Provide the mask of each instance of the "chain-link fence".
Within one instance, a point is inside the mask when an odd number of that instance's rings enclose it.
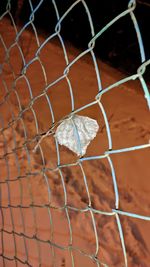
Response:
[[[129,1],[127,8],[113,19],[103,28],[95,32],[92,17],[86,1],[82,0],[72,1],[64,13],[60,14],[57,1],[49,1],[57,20],[53,33],[45,37],[40,34],[34,23],[36,13],[41,11],[44,0],[38,1],[28,0],[29,14],[28,21],[22,26],[15,21],[25,1],[16,1],[17,11],[12,13],[11,7],[12,1],[7,0],[1,14],[1,32],[0,41],[1,67],[0,71],[1,81],[0,104],[1,109],[0,118],[0,144],[1,148],[0,157],[0,178],[1,242],[1,266],[129,266],[128,258],[133,256],[125,240],[125,228],[122,221],[124,217],[145,221],[150,221],[150,216],[143,216],[136,213],[128,212],[120,207],[119,200],[119,193],[113,160],[113,155],[119,155],[147,150],[150,146],[149,142],[131,146],[114,149],[112,144],[113,140],[110,125],[111,118],[106,113],[103,98],[110,93],[130,81],[139,81],[143,90],[143,95],[146,100],[149,109],[150,105],[150,98],[148,88],[143,76],[150,62],[145,56],[142,38],[135,14],[136,6],[136,0]],[[141,63],[136,73],[103,87],[101,80],[101,67],[95,54],[96,42],[116,23],[126,16],[130,16],[137,38]],[[105,131],[108,144],[104,146],[102,153],[97,153],[91,142],[92,156],[77,157],[72,153],[59,145],[55,136],[56,127],[66,119],[79,113],[86,115],[87,111],[95,108],[101,133]],[[90,35],[90,39],[85,50],[71,54],[67,52],[69,44],[65,42],[61,34],[64,20],[78,5],[82,8],[88,24]],[[90,74],[85,71],[81,63],[88,55],[91,62],[85,63],[93,66],[92,72],[95,80],[92,98],[88,98],[88,92],[85,87],[82,95],[74,88],[70,73],[75,70],[76,74],[76,80],[79,75],[83,79]],[[104,244],[111,242],[109,236],[103,241],[102,227],[106,232],[105,226],[111,220],[117,232],[112,235],[119,235],[110,250]],[[107,207],[103,202],[98,206],[93,198],[92,186],[95,182],[95,192],[97,198],[103,199],[101,188],[105,180],[108,190],[112,182],[112,187],[106,196]],[[75,242],[76,238],[74,233],[79,231],[82,223],[82,232],[87,232],[82,240]],[[83,77],[77,69],[78,65],[82,69]],[[142,262],[131,266],[145,266]],[[87,170],[87,165],[90,161],[93,165]],[[93,167],[95,163],[95,169],[100,169],[100,175]],[[102,142],[100,137],[98,143],[100,147]],[[90,250],[85,246],[91,243]],[[50,60],[51,64],[47,65],[46,60]],[[101,218],[97,224],[97,216]],[[56,58],[52,54],[59,54]],[[53,68],[55,62],[55,73]],[[50,46],[50,56],[48,48]],[[111,260],[107,260],[110,256]]]

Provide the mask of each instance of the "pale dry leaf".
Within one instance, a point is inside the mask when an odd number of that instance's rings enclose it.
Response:
[[[95,137],[98,131],[99,127],[99,126],[96,120],[90,118],[85,116],[84,116],[75,115],[71,117],[66,119],[58,126],[56,131],[55,136],[59,144],[65,146],[75,153],[79,156],[83,156],[86,152],[87,148],[90,143]]]

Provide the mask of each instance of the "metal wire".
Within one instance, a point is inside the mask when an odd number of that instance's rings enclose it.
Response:
[[[28,20],[20,30],[18,30],[13,16],[11,10],[11,0],[7,0],[6,11],[0,17],[1,21],[9,17],[15,32],[14,42],[9,47],[2,36],[0,36],[1,46],[5,51],[5,58],[1,65],[0,72],[2,82],[5,89],[5,96],[0,101],[0,106],[7,104],[11,117],[8,122],[4,121],[3,114],[0,114],[1,125],[0,132],[0,136],[3,141],[3,152],[0,156],[0,161],[5,161],[6,171],[6,179],[0,179],[0,199],[1,223],[1,252],[0,257],[2,258],[3,266],[7,266],[7,261],[12,261],[16,267],[20,263],[26,266],[33,266],[30,261],[28,243],[31,239],[35,241],[38,261],[36,266],[42,266],[42,261],[41,248],[44,243],[48,245],[52,258],[52,266],[56,266],[56,260],[55,249],[69,252],[71,259],[71,266],[75,266],[74,251],[88,258],[98,266],[108,266],[97,256],[100,249],[100,244],[95,218],[95,214],[100,214],[110,217],[114,217],[117,225],[124,257],[124,266],[127,267],[128,263],[127,253],[122,226],[120,219],[120,215],[150,221],[150,217],[132,213],[120,210],[119,199],[119,194],[115,170],[112,159],[112,154],[126,153],[135,150],[146,149],[150,149],[150,143],[125,148],[113,149],[113,142],[108,118],[104,106],[101,101],[104,95],[120,85],[132,80],[139,80],[143,89],[143,93],[150,109],[150,97],[147,85],[144,79],[144,74],[148,65],[150,65],[150,59],[146,59],[144,49],[142,38],[136,17],[134,12],[136,8],[136,0],[129,1],[127,9],[114,18],[103,28],[95,32],[91,14],[85,0],[75,0],[61,16],[57,5],[57,1],[51,0],[56,15],[57,21],[54,32],[41,43],[34,22],[36,12],[39,12],[44,0],[39,1],[37,5],[33,4],[34,1],[28,0],[30,8],[30,15]],[[108,86],[107,88],[102,88],[100,73],[94,49],[96,45],[96,40],[114,24],[126,15],[130,15],[136,32],[141,58],[141,64],[134,75],[129,76]],[[56,126],[66,118],[70,117],[89,107],[98,106],[103,116],[106,128],[108,141],[108,148],[102,155],[87,157],[80,157],[75,163],[61,164],[59,146],[54,135],[54,130]],[[98,210],[93,207],[87,178],[83,163],[89,161],[99,160],[104,158],[107,160],[111,170],[114,189],[115,199],[114,207],[111,212]],[[71,61],[69,60],[65,43],[61,35],[62,22],[73,9],[79,4],[83,6],[90,27],[91,39],[87,45],[87,49],[82,52]],[[94,99],[89,103],[76,109],[74,103],[74,95],[71,81],[69,78],[69,72],[76,63],[87,54],[90,54],[94,65],[97,82],[98,92]],[[95,237],[95,252],[90,254],[73,245],[73,233],[70,215],[70,211],[85,213],[89,213],[91,217],[91,222]],[[65,180],[63,170],[67,166],[71,167],[76,166],[80,168],[88,198],[88,205],[85,209],[78,208],[68,205],[68,198]],[[45,68],[40,57],[40,55],[48,43],[56,37],[59,39],[65,59],[65,67],[62,75],[53,81],[49,83],[47,79]],[[49,90],[53,90],[53,86],[64,81],[67,83],[70,97],[71,111],[64,117],[57,121],[55,118],[52,102],[48,94]],[[69,243],[65,246],[58,244],[54,241],[54,231],[53,210],[57,210],[64,211],[67,219],[69,230]],[[45,132],[41,134],[38,123],[37,115],[33,105],[44,96],[50,112],[52,120],[52,124]],[[60,175],[63,191],[64,204],[60,208],[51,204],[51,189],[48,176],[49,171],[55,174],[57,171]],[[44,78],[45,85],[41,92],[36,96],[33,95],[31,84],[26,74],[29,68],[34,62],[38,62],[41,68]],[[37,43],[37,49],[33,57],[27,62],[25,58],[24,52],[19,42],[23,33],[31,26]],[[30,183],[30,178],[39,176],[41,175],[47,189],[48,198],[46,203],[40,204],[36,203],[33,197],[32,187]],[[46,165],[42,144],[43,139],[50,136],[54,137],[57,157],[56,167],[49,169]],[[50,232],[46,239],[40,238],[38,234],[37,222],[38,218],[37,209],[42,209],[47,211],[50,228]],[[30,97],[28,104],[24,107],[22,107],[19,95],[16,89],[16,84],[21,79],[25,79]],[[10,54],[14,46],[18,48],[23,64],[19,74],[15,74],[10,61]],[[33,138],[28,138],[26,126],[23,118],[27,111],[31,112],[33,116],[36,130],[36,133]],[[32,161],[33,145],[37,141],[36,149],[38,149],[42,163],[42,168],[37,171],[32,169]],[[19,182],[20,203],[14,204],[11,197],[11,185]],[[33,222],[34,233],[30,234],[26,232],[25,210],[30,210]],[[5,234],[12,237],[14,245],[14,252],[13,256],[9,256],[6,251],[6,245],[3,238]],[[14,126],[17,122],[21,123],[23,130],[23,143],[18,146]],[[22,175],[18,153],[23,151],[26,153],[27,163],[26,172]],[[13,211],[19,209],[21,216],[22,231],[16,231]],[[11,178],[9,159],[10,155],[15,156],[17,171],[16,177]],[[13,81],[9,89],[7,85],[4,68],[7,62],[13,77]],[[17,251],[17,236],[23,239],[24,249],[24,257],[19,257]],[[10,104],[11,93],[15,93],[18,104],[18,114],[14,114],[13,105]],[[11,230],[6,229],[4,215],[5,210],[10,210]],[[24,184],[26,180],[29,193],[30,203],[25,204],[23,194]],[[12,132],[13,147],[9,149],[9,144],[5,135],[8,130]],[[2,193],[4,184],[6,185],[8,199],[7,204],[3,204],[3,195]],[[80,148],[80,139],[78,144]]]

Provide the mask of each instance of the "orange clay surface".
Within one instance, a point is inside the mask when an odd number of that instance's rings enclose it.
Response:
[[[111,267],[123,267],[125,263],[115,216],[108,216],[94,213],[94,220],[90,211],[80,211],[86,209],[89,204],[89,199],[84,182],[83,169],[87,180],[92,207],[97,210],[110,212],[115,206],[115,196],[113,186],[111,170],[107,158],[82,162],[82,169],[79,164],[61,167],[61,172],[57,167],[57,158],[55,140],[53,135],[46,137],[41,143],[40,147],[34,154],[33,150],[37,142],[34,138],[37,134],[44,133],[51,127],[52,119],[47,99],[49,98],[54,112],[55,121],[58,121],[71,112],[70,94],[67,81],[64,79],[50,87],[47,91],[47,98],[43,95],[34,101],[32,107],[26,110],[20,119],[16,120],[8,127],[8,123],[18,116],[20,111],[19,102],[22,109],[28,108],[31,98],[27,82],[27,78],[32,91],[33,98],[41,94],[46,85],[42,68],[38,59],[27,68],[26,74],[16,81],[15,90],[11,90],[14,79],[18,77],[22,64],[22,59],[18,48],[15,44],[10,51],[10,64],[5,62],[0,80],[0,128],[6,128],[0,135],[0,170],[1,192],[1,206],[6,207],[10,204],[14,206],[21,205],[16,208],[3,208],[0,217],[0,228],[7,230],[0,233],[0,253],[11,258],[15,256],[23,261],[27,260],[30,265],[35,267],[39,265],[43,267],[71,267],[73,257],[75,267],[90,267],[99,266],[88,256],[96,254],[96,240],[93,225],[93,219],[97,230],[98,241],[97,242],[98,248],[97,259]],[[117,87],[102,96],[101,101],[105,109],[109,123],[112,137],[113,149],[129,147],[148,143],[150,136],[150,117],[146,101],[139,81],[132,81]],[[119,210],[150,216],[150,148],[141,150],[111,155],[117,179],[119,194]],[[120,216],[125,242],[129,267],[150,267],[150,222],[129,217]],[[75,110],[93,101],[98,92],[95,70],[91,56],[87,55],[75,63],[70,69],[68,76],[73,89]],[[41,51],[40,59],[44,68],[48,85],[62,75],[66,65],[63,52],[59,41],[56,37],[52,42],[47,43]],[[102,155],[108,148],[108,142],[105,124],[100,108],[97,104],[79,111],[78,115],[85,115],[97,120],[100,128],[96,138],[92,141],[87,150],[86,156]],[[24,31],[18,43],[22,49],[26,62],[33,58],[38,48],[33,31]],[[98,60],[103,89],[126,76]],[[7,48],[15,41],[15,30],[7,19],[3,19],[0,24],[0,32]],[[69,164],[77,162],[77,156],[63,146],[59,146],[61,165]],[[67,54],[70,62],[81,52],[66,43]],[[35,235],[42,240],[50,240],[55,246],[14,234],[5,231],[21,233],[31,237]],[[21,263],[4,259],[5,267],[26,266]],[[4,63],[5,50],[1,41],[0,44],[0,62]],[[68,214],[62,207],[66,204],[79,210],[68,210]],[[21,208],[32,204],[39,205],[49,204],[45,207]],[[72,243],[75,249],[71,250],[66,248]],[[6,87],[9,93],[9,97],[5,99],[6,93]],[[0,256],[0,266],[3,266],[3,260]],[[40,43],[44,41],[44,37],[39,37]],[[35,123],[35,116],[38,123],[38,129]],[[28,252],[26,257],[25,244]],[[69,217],[70,219],[71,231],[69,227]],[[61,250],[59,246],[67,249]],[[17,152],[12,152],[15,147]],[[43,167],[47,170],[42,172]],[[6,179],[12,180],[7,183]],[[16,244],[15,250],[14,240]]]

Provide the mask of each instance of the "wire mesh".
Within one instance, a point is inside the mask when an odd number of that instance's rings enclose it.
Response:
[[[4,91],[0,105],[2,109],[4,107],[8,114],[0,113],[1,125],[0,131],[1,145],[1,151],[0,160],[3,164],[1,168],[5,169],[5,175],[1,179],[0,183],[1,237],[1,257],[3,266],[8,266],[9,261],[16,266],[58,266],[56,249],[68,252],[70,256],[70,266],[77,266],[74,258],[75,253],[80,254],[90,259],[90,262],[96,266],[108,266],[99,255],[101,248],[101,238],[98,233],[98,228],[96,222],[96,214],[114,218],[117,226],[120,239],[120,244],[123,255],[122,266],[128,266],[128,252],[126,248],[125,239],[120,216],[140,219],[150,221],[150,217],[121,210],[119,202],[119,192],[112,155],[124,153],[136,150],[142,150],[149,149],[150,145],[149,143],[117,149],[113,149],[112,137],[109,122],[102,99],[104,95],[119,86],[133,80],[139,80],[143,89],[143,94],[147,102],[148,108],[150,108],[150,97],[147,85],[144,79],[144,74],[147,68],[150,63],[150,59],[146,59],[144,49],[141,33],[134,12],[136,8],[136,0],[129,1],[127,8],[96,33],[95,32],[91,14],[85,0],[75,0],[61,16],[55,0],[51,1],[56,15],[57,21],[54,32],[44,40],[40,38],[34,22],[36,12],[40,10],[44,0],[40,1],[35,5],[33,0],[28,0],[30,8],[30,13],[28,21],[20,28],[16,26],[16,23],[11,11],[11,0],[7,1],[6,9],[1,16],[1,22],[8,17],[15,32],[14,40],[9,46],[2,34],[0,37],[1,43],[1,48],[4,52],[4,59],[1,65],[0,73],[2,84]],[[141,64],[135,74],[124,78],[104,88],[102,86],[100,72],[94,49],[96,45],[96,40],[102,36],[114,24],[127,15],[130,15],[137,37],[141,60]],[[108,147],[103,154],[78,158],[72,162],[61,164],[60,148],[55,137],[55,129],[63,120],[78,113],[94,106],[98,107],[104,119],[108,142]],[[101,210],[94,207],[88,183],[88,179],[84,167],[84,162],[100,160],[105,158],[110,167],[115,197],[114,206],[110,211]],[[86,14],[90,29],[91,39],[87,45],[87,49],[83,51],[70,61],[68,55],[65,43],[61,35],[61,31],[63,22],[70,12],[79,4],[83,7]],[[72,68],[80,59],[85,57],[88,53],[91,56],[96,76],[98,90],[94,99],[90,102],[75,109],[74,91],[69,75]],[[94,244],[95,248],[93,252],[86,252],[73,244],[73,233],[71,212],[89,215],[90,224],[92,225],[94,236]],[[41,58],[41,54],[47,44],[57,37],[60,44],[64,55],[65,65],[62,75],[49,82],[45,68]],[[79,167],[87,197],[87,206],[83,208],[73,206],[69,204],[66,182],[64,175],[64,169],[67,167],[72,168],[75,166]],[[54,86],[62,83],[67,82],[71,106],[71,110],[59,119],[55,118],[55,112],[53,109],[53,101],[49,95],[49,91],[55,90]],[[68,227],[69,236],[67,245],[61,245],[54,238],[55,234],[54,231],[56,220],[53,211],[57,210],[64,213]],[[44,79],[44,85],[37,95],[34,95],[32,85],[28,77],[27,72],[34,63],[38,63]],[[47,125],[47,130],[41,131],[37,116],[38,111],[35,110],[35,103],[40,100],[43,101],[48,107],[51,117],[51,125]],[[26,31],[31,26],[36,42],[37,48],[31,59],[26,59],[25,52],[21,40],[22,36]],[[47,166],[45,154],[42,144],[46,139],[50,140],[51,137],[55,145],[56,157],[56,162],[50,166]],[[49,180],[54,182],[58,174],[61,181],[63,204],[57,206],[52,203],[52,189]],[[22,64],[17,74],[15,73],[11,63],[10,56],[14,47],[17,47]],[[39,211],[44,210],[47,215],[46,219],[43,218],[43,226],[46,222],[49,226],[49,230],[44,237],[39,235],[38,228],[38,219],[43,215]],[[23,106],[17,88],[17,84],[23,79],[26,85],[26,92],[24,98],[29,94],[27,104]],[[47,198],[42,202],[35,198],[36,193],[40,190],[40,185],[35,181],[40,177],[45,185]],[[32,117],[32,122],[35,126],[35,134],[31,138],[28,132],[25,117],[28,111]],[[49,265],[43,265],[43,255],[44,245],[48,246],[49,256]],[[36,169],[33,157],[37,153],[40,158],[40,168]],[[6,74],[6,64],[11,74],[11,82],[8,86]],[[32,263],[30,258],[31,250],[36,252],[36,263]],[[10,163],[10,158],[14,158],[12,165],[16,166],[16,172],[12,175]],[[22,128],[22,141],[18,141],[17,128]],[[12,255],[7,249],[8,241],[13,244],[13,251]],[[16,108],[11,102],[12,95],[16,100]],[[18,1],[18,8],[22,7],[24,1]],[[15,202],[13,194],[14,189],[18,197]],[[6,220],[6,212],[10,213],[9,220]],[[57,226],[61,229],[61,218]],[[16,226],[20,219],[20,229]],[[24,166],[24,170],[22,170],[22,161],[25,162]],[[22,254],[17,253],[21,246]],[[11,227],[5,227],[10,222]],[[64,260],[64,258],[61,266],[65,266]],[[30,248],[30,241],[34,242]],[[30,231],[26,230],[32,225]],[[26,218],[30,218],[28,223]],[[9,237],[6,241],[6,235]]]

